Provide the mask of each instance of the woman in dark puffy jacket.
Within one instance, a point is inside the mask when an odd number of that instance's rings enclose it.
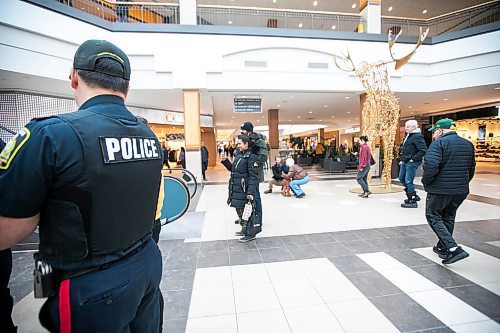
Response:
[[[259,171],[260,173],[259,157],[249,149],[250,140],[248,136],[244,135],[238,137],[238,142],[239,152],[235,157],[232,164],[225,156],[221,158],[221,163],[232,173],[229,182],[229,194],[227,202],[230,206],[235,208],[238,215],[242,230],[234,234],[237,236],[244,236],[240,241],[247,241],[255,239],[255,235],[245,236],[246,228],[245,222],[241,219],[244,207],[248,200],[254,200],[254,193],[256,192],[259,181]]]

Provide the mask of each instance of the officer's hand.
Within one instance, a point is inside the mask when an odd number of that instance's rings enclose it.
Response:
[[[251,201],[255,200],[254,199],[253,195],[247,195],[247,199]]]

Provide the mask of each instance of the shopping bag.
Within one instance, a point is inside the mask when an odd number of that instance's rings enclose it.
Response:
[[[250,204],[252,208],[251,213],[247,221],[246,228],[246,236],[254,236],[262,231],[261,216],[257,213],[255,201],[249,201],[245,207]],[[243,213],[242,219],[244,219],[245,215],[245,210]]]

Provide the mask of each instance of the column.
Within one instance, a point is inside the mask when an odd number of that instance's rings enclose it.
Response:
[[[201,141],[203,141],[209,153],[209,157],[208,166],[212,166],[213,167],[216,165],[217,155],[216,139],[215,136],[214,128],[202,128],[201,131]]]
[[[324,128],[322,128],[318,130],[318,141],[316,142],[321,143],[322,143],[325,137],[325,135]]]
[[[279,109],[268,109],[268,119],[269,137],[268,139],[270,148],[269,155],[269,161],[270,165],[273,165],[275,156],[279,154],[279,131],[278,127],[279,123]]]
[[[359,9],[363,19],[364,26],[364,31],[368,33],[379,34],[381,33],[381,0],[359,0]]]
[[[365,93],[361,93],[359,99],[360,97],[360,104],[359,115],[359,119],[360,135],[365,135],[367,134],[363,132],[363,113],[362,111],[364,104],[365,103],[367,94]]]
[[[202,178],[201,169],[201,159],[200,144],[201,140],[200,117],[200,105],[199,90],[193,90],[185,89],[183,92],[184,118],[184,131],[186,155],[186,169],[193,173],[197,179],[200,183]]]
[[[180,24],[187,25],[197,25],[197,5],[196,0],[179,0],[180,20]]]

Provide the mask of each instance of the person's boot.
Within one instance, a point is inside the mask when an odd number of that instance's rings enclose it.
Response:
[[[415,191],[414,198],[416,202],[421,201],[421,199]],[[411,199],[406,199],[405,198],[404,203],[409,203]]]
[[[245,243],[256,239],[255,235],[246,235],[244,236],[238,240],[240,241],[238,242]]]
[[[264,191],[263,193],[266,194],[272,193],[272,189],[270,187],[269,189]]]
[[[241,230],[235,233],[235,236],[245,236],[246,231],[246,227],[247,226],[243,225],[241,226]]]
[[[415,196],[417,194],[414,192],[412,193],[407,193],[408,200],[405,200],[405,202],[401,204],[401,207],[406,208],[417,208],[418,206]]]
[[[363,196],[362,194],[361,198],[368,198],[371,193],[369,190],[368,191],[364,191]]]

